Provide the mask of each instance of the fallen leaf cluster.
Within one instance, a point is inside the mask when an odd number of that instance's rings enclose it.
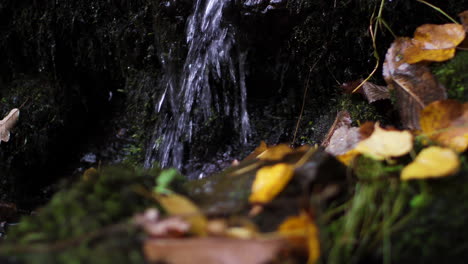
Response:
[[[351,148],[347,149],[346,153],[338,154],[331,152],[342,162],[346,165],[352,167],[354,159],[361,154],[376,160],[385,160],[391,164],[395,163],[397,158],[408,155],[413,149],[415,137],[422,138],[426,145],[432,142],[441,146],[429,146],[421,151],[411,164],[406,166],[401,173],[401,180],[418,179],[449,176],[457,172],[460,166],[460,162],[457,153],[466,151],[468,143],[468,108],[466,103],[462,104],[453,100],[445,100],[441,101],[437,101],[429,105],[421,111],[420,124],[423,130],[398,130],[381,128],[377,122],[372,133],[369,137],[361,136],[361,140]],[[339,128],[335,132],[339,137],[332,137],[330,145],[336,144],[333,141],[339,141],[341,136]],[[365,124],[360,128],[361,130],[368,129],[369,124]]]
[[[465,38],[466,33],[464,27],[458,24],[452,24],[438,25],[426,24],[417,28],[412,39],[404,37],[397,38],[393,43],[387,52],[383,68],[383,76],[390,90],[394,90],[396,99],[396,107],[400,115],[402,124],[409,129],[420,129],[419,122],[420,111],[431,102],[446,99],[446,89],[435,78],[427,66],[428,62],[439,62],[454,58],[456,48]]]
[[[454,174],[460,169],[459,153],[465,152],[468,147],[468,104],[446,99],[446,90],[436,79],[427,66],[428,62],[439,62],[454,58],[457,46],[465,39],[467,24],[467,11],[460,14],[463,25],[455,24],[436,25],[426,24],[417,28],[413,38],[398,37],[388,50],[383,68],[383,75],[388,85],[388,90],[394,90],[396,107],[400,115],[402,125],[410,130],[398,130],[382,128],[378,123],[374,124],[374,130],[369,130],[368,122],[360,127],[351,127],[350,122],[333,128],[333,134],[325,139],[328,152],[334,155],[342,162],[351,168],[356,157],[360,155],[364,155],[375,160],[383,160],[390,164],[399,164],[405,166],[400,175],[402,180],[442,177]],[[358,91],[365,96],[369,103],[379,99],[385,99],[384,89],[380,86],[366,82],[366,89],[362,88]],[[427,146],[415,158],[413,146],[415,140],[419,140]],[[350,91],[357,87],[357,83],[350,82],[342,86],[346,91]],[[400,157],[413,157],[413,161],[408,164],[406,160]],[[373,131],[371,134],[362,133],[362,131]]]
[[[157,208],[149,209],[145,212],[134,216],[133,222],[148,234],[144,243],[143,250],[148,262],[191,263],[263,263],[277,260],[279,255],[287,255],[297,251],[308,257],[308,263],[316,263],[320,256],[319,230],[312,215],[305,207],[298,215],[289,216],[277,226],[276,231],[267,233],[261,233],[252,218],[254,214],[259,214],[263,207],[271,202],[284,190],[295,174],[295,170],[303,165],[316,148],[306,147],[294,149],[284,144],[268,147],[263,141],[257,149],[237,166],[239,173],[244,174],[250,170],[256,174],[248,201],[254,209],[250,216],[237,216],[233,219],[207,216],[201,208],[187,197],[170,191],[156,188],[149,195],[162,208],[162,214]],[[244,163],[261,164],[242,168]],[[287,160],[293,156],[299,156],[293,163]],[[163,171],[159,177],[168,174]],[[229,177],[239,177],[236,173]],[[246,255],[246,251],[255,253]],[[260,210],[255,213],[255,208]]]

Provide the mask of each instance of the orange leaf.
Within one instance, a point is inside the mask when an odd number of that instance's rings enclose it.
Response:
[[[444,146],[449,147],[459,152],[464,152],[468,146],[468,103],[463,104],[454,100],[444,100],[433,102],[421,111],[420,123],[423,133],[433,140]]]
[[[411,45],[403,52],[404,60],[408,63],[413,64],[422,61],[434,61],[441,62],[453,58],[455,52],[455,48],[465,39],[465,31],[462,25],[456,24],[448,24],[440,25],[426,24],[417,28],[415,32],[414,37],[411,41]]]
[[[287,218],[278,228],[279,233],[288,238],[297,247],[306,247],[309,253],[309,257],[308,264],[316,263],[320,256],[320,249],[319,234],[317,226],[308,214],[302,211],[299,216],[295,216]]]
[[[251,153],[244,159],[244,161],[248,160],[252,160],[256,158],[257,158],[257,156],[266,151],[268,148],[267,143],[266,145],[265,141],[261,141],[260,145]]]
[[[293,149],[288,146],[289,145],[284,144],[280,144],[275,146],[274,146],[267,149],[257,156],[258,159],[263,160],[272,161],[276,161],[280,160],[285,156],[293,152]]]

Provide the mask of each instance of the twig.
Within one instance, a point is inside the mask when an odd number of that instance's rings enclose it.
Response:
[[[300,114],[297,121],[293,138],[291,145],[294,145],[295,143],[298,131],[305,107],[306,99],[310,82],[310,79],[312,72],[315,68],[319,61],[320,61],[323,54],[324,53],[322,53],[311,68],[310,68],[303,96],[303,100],[301,108]]]
[[[416,0],[419,2],[425,4],[434,9],[446,17],[451,21],[456,24],[460,24],[458,22],[446,13],[443,10],[438,7],[427,2],[423,0]]]

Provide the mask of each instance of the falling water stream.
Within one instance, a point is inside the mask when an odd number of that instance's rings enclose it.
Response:
[[[184,149],[192,140],[201,127],[213,118],[221,116],[229,118],[241,143],[246,143],[250,132],[249,118],[246,107],[246,100],[247,94],[245,82],[245,72],[244,67],[246,54],[242,52],[236,44],[236,28],[231,24],[226,22],[224,16],[227,7],[233,1],[227,0],[196,0],[193,13],[188,20],[186,30],[186,38],[188,50],[183,69],[178,71],[174,69],[174,64],[171,60],[173,49],[160,53],[160,60],[165,72],[160,83],[164,91],[155,107],[159,120],[155,128],[151,143],[146,155],[145,166],[149,167],[155,160],[163,167],[171,166],[181,169],[184,159]]]

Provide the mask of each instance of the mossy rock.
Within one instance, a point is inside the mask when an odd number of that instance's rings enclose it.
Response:
[[[150,207],[159,207],[155,202],[137,191],[140,187],[151,190],[155,184],[155,179],[160,173],[160,169],[154,169],[150,171],[121,167],[111,167],[100,170],[86,180],[81,180],[77,183],[57,193],[47,205],[31,216],[24,217],[17,226],[12,227],[8,232],[7,237],[0,245],[0,255],[7,260],[14,260],[23,263],[143,263],[143,258],[140,250],[139,231],[130,222],[132,216],[136,213],[141,212]],[[168,187],[177,189],[176,185],[181,183],[176,181]]]

